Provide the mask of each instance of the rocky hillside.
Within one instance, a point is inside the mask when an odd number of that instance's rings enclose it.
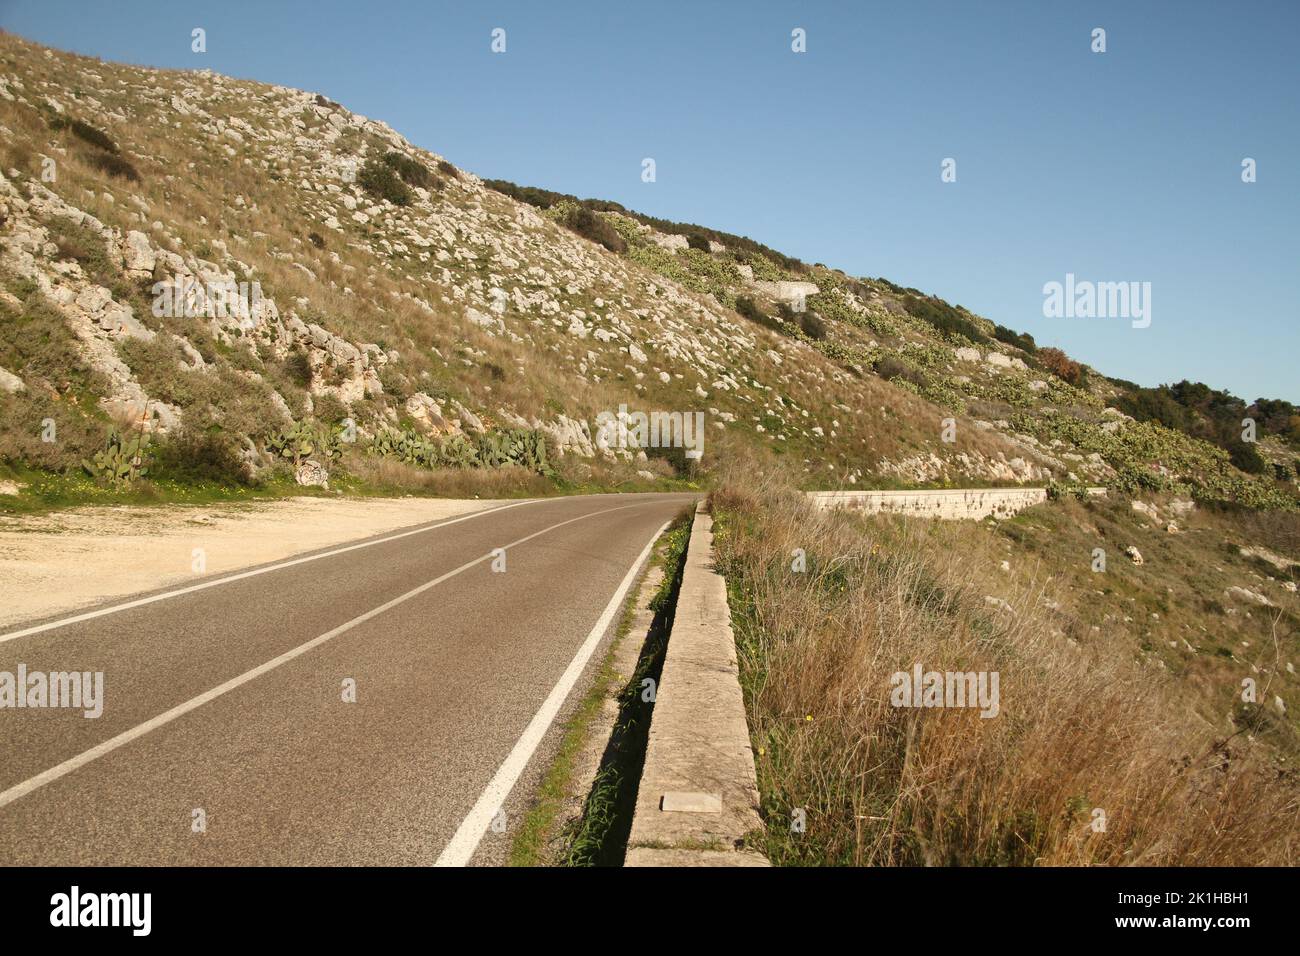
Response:
[[[1136,421],[1116,405],[1137,386],[1113,382],[999,325],[916,291],[804,264],[744,238],[650,219],[619,207],[484,181],[409,142],[382,121],[357,115],[317,94],[214,75],[123,66],[53,51],[5,34],[0,41],[0,483],[5,492],[33,493],[47,474],[119,486],[137,479],[238,484],[351,477],[382,486],[409,484],[412,470],[508,465],[555,480],[608,485],[664,481],[692,470],[679,452],[614,448],[596,421],[602,412],[663,410],[706,415],[703,465],[741,445],[801,463],[809,487],[981,483],[1089,483],[1171,490],[1259,505],[1294,505],[1296,438],[1261,429],[1258,453],[1266,467],[1241,470],[1232,449],[1156,420]]]

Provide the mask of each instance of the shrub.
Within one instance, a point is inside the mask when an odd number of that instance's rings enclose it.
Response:
[[[1028,333],[1018,333],[1011,329],[1001,325],[995,325],[994,336],[998,341],[1017,347],[1030,354],[1035,353],[1037,348],[1035,341],[1032,335]]]
[[[83,121],[58,117],[50,123],[52,129],[59,130],[67,129],[85,142],[110,154],[115,154],[119,152],[119,147],[105,132]]]
[[[398,152],[389,152],[383,156],[383,162],[396,173],[406,183],[413,186],[428,187],[432,178],[428,169],[417,161]]]
[[[314,416],[320,421],[332,424],[338,423],[349,416],[348,408],[342,401],[332,394],[324,394],[313,397]]]
[[[155,476],[187,483],[211,482],[226,485],[249,485],[252,479],[249,468],[233,438],[224,434],[184,429],[179,433],[171,436],[156,449],[153,472]]]
[[[574,207],[570,213],[563,218],[562,223],[572,231],[616,253],[626,252],[626,243],[614,228],[599,214],[582,207]]]
[[[708,253],[710,250],[709,239],[706,237],[697,233],[689,233],[687,239],[689,248],[695,249]]]
[[[302,388],[309,388],[313,379],[313,371],[306,353],[298,348],[286,354],[283,364],[285,374],[292,383]]]
[[[445,160],[439,160],[437,164],[437,170],[452,179],[459,178],[459,171],[451,164]]]
[[[962,311],[937,298],[908,295],[903,299],[903,306],[909,314],[926,322],[943,333],[960,335],[974,342],[988,342],[987,337],[973,321]]]
[[[59,395],[70,391],[78,396],[78,402],[93,405],[88,399],[92,394],[106,392],[108,383],[85,362],[78,342],[63,317],[51,303],[38,293],[32,293],[16,312],[0,303],[0,365],[22,375],[30,384],[43,383]]]
[[[387,201],[399,206],[410,205],[413,195],[410,189],[389,164],[382,160],[376,160],[372,158],[365,163],[357,176],[357,181],[364,191],[378,199]]]
[[[533,187],[522,187],[505,180],[484,180],[485,186],[517,200],[546,210],[567,201],[597,212],[617,212],[665,234],[696,235],[719,242],[734,251],[761,255],[789,272],[806,273],[809,267],[800,260],[785,255],[751,239],[688,223],[679,223],[650,216],[627,209],[617,202],[597,199],[580,199],[575,196]]]
[[[783,328],[780,321],[764,312],[750,297],[741,296],[736,298],[735,310],[739,315],[756,323],[779,331]]]
[[[316,247],[323,250],[326,246],[326,243],[323,237],[317,232],[312,232],[308,234],[308,240]]]
[[[1260,454],[1253,444],[1238,441],[1230,443],[1227,447],[1231,463],[1240,470],[1249,474],[1263,474],[1269,467],[1267,462]]]
[[[101,285],[111,286],[119,273],[109,254],[107,245],[102,236],[84,223],[77,223],[67,217],[53,216],[43,222],[52,241],[57,246],[57,258],[76,261],[88,276]]]
[[[94,153],[86,159],[91,166],[112,176],[132,182],[141,182],[141,176],[132,163],[120,156],[103,153]]]
[[[821,340],[826,337],[827,329],[823,319],[815,312],[808,309],[798,315],[799,324],[806,335],[815,340]]]
[[[873,367],[873,371],[882,378],[891,381],[900,380],[908,382],[922,389],[928,383],[925,374],[907,362],[894,356],[886,355],[877,360]]]
[[[1036,351],[1036,357],[1038,362],[1043,369],[1072,385],[1079,386],[1084,382],[1084,371],[1083,366],[1069,358],[1062,350],[1050,347]]]

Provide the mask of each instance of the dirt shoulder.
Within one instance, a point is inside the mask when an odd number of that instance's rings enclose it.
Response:
[[[206,567],[203,576],[213,576],[397,529],[493,507],[501,502],[490,500],[438,499],[330,499],[303,497],[256,503],[206,506],[86,508],[36,516],[0,517],[0,628],[174,584],[192,583],[200,576],[193,570],[194,548],[202,549]]]

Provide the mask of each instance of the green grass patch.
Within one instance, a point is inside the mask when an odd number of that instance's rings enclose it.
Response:
[[[511,866],[621,866],[631,825],[650,724],[650,709],[641,699],[641,682],[649,677],[658,683],[680,583],[691,526],[690,510],[673,522],[659,543],[652,563],[664,568],[664,577],[649,606],[656,613],[634,673],[629,677],[616,673],[612,663],[614,651],[629,634],[644,579],[634,588],[625,604],[615,638],[592,685],[565,726],[561,745],[515,838],[508,860]],[[619,714],[581,817],[562,834],[555,834],[558,813],[574,786],[575,761],[590,739],[593,724],[606,698],[621,681],[625,681],[618,693]],[[559,849],[547,849],[558,839]]]

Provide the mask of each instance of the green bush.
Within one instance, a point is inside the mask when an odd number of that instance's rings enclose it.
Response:
[[[84,223],[78,223],[69,218],[61,216],[52,216],[43,221],[51,240],[57,247],[57,259],[72,260],[78,263],[89,278],[101,285],[111,286],[119,273],[117,265],[110,257],[107,244],[102,236]]]
[[[379,433],[372,442],[371,452],[379,456],[397,458],[405,463],[426,468],[495,468],[513,464],[543,474],[551,474],[544,434],[540,431],[517,429],[493,431],[480,436],[475,443],[461,434],[431,439],[410,428],[398,429],[389,428]]]
[[[229,435],[184,429],[157,446],[154,461],[154,472],[157,477],[193,484],[210,482],[218,484],[248,486],[251,482],[250,471],[234,439]]]
[[[413,194],[409,187],[402,180],[392,166],[382,160],[372,159],[366,162],[357,176],[357,181],[364,191],[377,199],[384,200],[399,206],[408,206],[412,203]]]
[[[313,379],[313,372],[306,352],[300,349],[295,349],[286,355],[283,363],[285,375],[296,385],[302,388],[309,388]]]
[[[879,376],[890,381],[906,381],[920,388],[924,388],[928,382],[924,373],[907,362],[895,356],[887,355],[877,360],[872,370]]]
[[[71,394],[79,404],[94,408],[94,398],[108,390],[108,382],[86,364],[79,344],[61,313],[38,292],[29,295],[17,311],[0,302],[0,366],[22,375],[30,385],[46,386],[59,396]],[[33,392],[46,390],[38,387]]]
[[[994,338],[1001,342],[1017,347],[1030,354],[1034,353],[1037,348],[1036,343],[1032,335],[1028,333],[1018,333],[1008,327],[1000,325],[995,325]]]
[[[627,246],[624,240],[609,222],[597,213],[580,206],[569,207],[559,221],[567,228],[579,235],[602,246],[615,253],[622,253],[626,251]]]
[[[334,395],[327,393],[313,397],[314,416],[321,421],[333,424],[340,422],[348,417],[349,413],[346,405]]]
[[[783,331],[783,325],[779,320],[769,315],[756,304],[752,298],[745,296],[740,296],[736,298],[735,311],[743,317],[763,326],[779,331]]]
[[[417,161],[398,152],[389,152],[383,156],[383,162],[399,176],[401,180],[411,186],[428,187],[432,178],[428,169]]]
[[[549,209],[564,202],[570,202],[596,212],[616,212],[665,234],[677,234],[694,235],[719,242],[733,251],[749,253],[765,257],[789,272],[806,273],[809,267],[801,261],[783,254],[751,239],[689,223],[679,223],[650,216],[627,209],[617,202],[595,199],[580,199],[575,196],[533,187],[522,187],[505,180],[484,180],[484,185],[516,200],[544,209]]]
[[[987,342],[988,338],[970,318],[968,314],[935,297],[920,297],[908,294],[903,300],[903,304],[908,313],[926,322],[941,332],[963,336],[975,343]]]

